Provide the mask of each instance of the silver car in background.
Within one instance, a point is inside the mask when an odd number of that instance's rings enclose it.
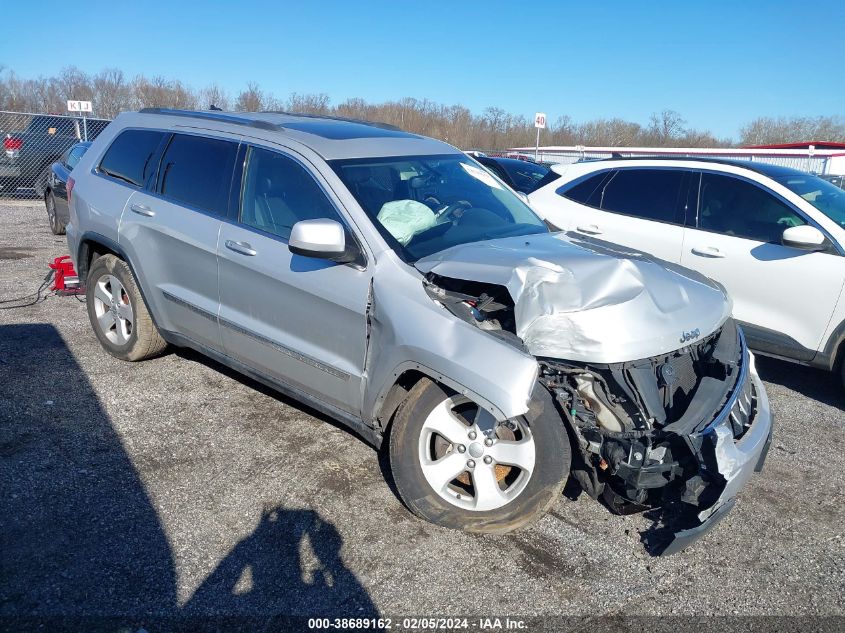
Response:
[[[512,190],[472,159],[446,144],[380,124],[285,113],[213,113],[153,109],[120,115],[97,139],[72,173],[68,187],[71,215],[66,235],[81,279],[87,279],[87,308],[95,334],[108,353],[128,361],[162,354],[168,344],[193,348],[339,420],[378,447],[385,444],[397,490],[410,511],[436,524],[478,532],[506,532],[529,524],[557,500],[568,478],[618,513],[664,507],[672,536],[660,548],[675,552],[708,529],[731,507],[740,488],[764,460],[773,427],[767,398],[723,288],[701,276],[619,247],[551,231]]]

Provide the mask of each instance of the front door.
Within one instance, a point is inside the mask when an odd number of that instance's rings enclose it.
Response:
[[[810,360],[819,347],[843,285],[843,267],[835,264],[843,259],[837,254],[807,251],[782,245],[782,232],[787,228],[808,223],[806,219],[787,203],[755,183],[724,174],[704,173],[702,177],[696,228],[688,228],[681,264],[716,280],[725,286],[734,301],[734,316],[743,323],[751,346],[762,351],[803,360]]]
[[[371,273],[361,268],[292,254],[286,246],[292,227],[299,220],[322,218],[334,219],[348,226],[326,192],[300,157],[255,147],[249,150],[244,173],[238,223],[223,223],[218,250],[220,283],[220,320],[222,340],[227,354],[259,372],[349,413],[358,414],[361,409],[361,386],[366,350],[366,314]]]

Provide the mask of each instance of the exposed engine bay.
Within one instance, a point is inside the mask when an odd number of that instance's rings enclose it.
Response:
[[[613,511],[625,513],[670,506],[689,514],[689,526],[702,522],[711,508],[714,512],[727,483],[717,462],[713,426],[723,422],[735,442],[741,439],[754,421],[758,398],[748,372],[749,358],[742,335],[730,317],[718,329],[702,337],[699,332],[679,332],[678,349],[644,359],[613,363],[588,363],[535,355],[541,368],[538,379],[551,396],[560,417],[566,422],[573,448],[572,474],[587,495],[603,499]],[[426,276],[428,294],[459,318],[515,346],[529,351],[518,334],[513,302],[506,286],[449,278],[430,273]]]

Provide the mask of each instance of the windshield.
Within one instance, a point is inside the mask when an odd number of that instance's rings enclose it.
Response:
[[[845,228],[845,191],[831,183],[816,176],[808,175],[794,175],[779,177],[776,180],[804,199],[840,226]]]
[[[526,161],[509,160],[499,162],[515,183],[515,189],[526,194],[533,192],[538,184],[549,171],[549,169],[540,165]]]
[[[398,157],[330,161],[331,165],[381,233],[403,260],[410,263],[455,245],[504,237],[548,232],[546,225],[531,209],[490,173],[465,156],[454,154],[450,155]]]

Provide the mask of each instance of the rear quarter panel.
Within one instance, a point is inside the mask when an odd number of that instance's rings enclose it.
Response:
[[[120,218],[128,200],[134,189],[115,180],[97,174],[95,170],[102,156],[115,137],[125,126],[121,120],[125,115],[121,115],[101,133],[70,174],[75,183],[69,205],[69,223],[67,229],[67,237],[71,255],[78,270],[80,269],[78,258],[82,238],[87,235],[100,236],[115,243],[118,243],[118,231]]]

